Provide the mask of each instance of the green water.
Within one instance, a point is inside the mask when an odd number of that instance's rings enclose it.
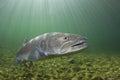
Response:
[[[115,52],[119,53],[120,51],[119,47],[120,35],[120,1],[108,0],[109,1],[101,0],[74,0],[10,0],[0,0],[0,47],[5,48],[6,46],[9,48],[19,48],[23,42],[23,41],[26,37],[29,39],[33,38],[38,35],[48,32],[64,32],[78,34],[86,36],[88,39],[89,46],[88,53],[103,52]]]
[[[120,52],[120,1],[118,0],[0,0],[0,80],[119,80],[120,78],[120,66],[119,62],[120,60],[119,58]],[[22,65],[16,66],[18,67],[14,66],[13,65],[17,51],[21,46],[25,38],[31,39],[41,34],[45,33],[48,32],[62,32],[78,34],[85,36],[88,38],[88,45],[89,45],[88,49],[87,49],[80,53],[62,56],[33,62],[33,64],[27,63],[23,63]],[[109,54],[113,56],[108,56]]]

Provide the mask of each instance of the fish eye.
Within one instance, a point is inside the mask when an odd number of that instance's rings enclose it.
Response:
[[[65,35],[64,40],[69,40],[69,38],[70,37],[66,36]]]

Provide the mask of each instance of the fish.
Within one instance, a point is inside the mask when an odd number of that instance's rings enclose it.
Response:
[[[16,57],[16,59],[15,64],[17,65],[23,62],[24,61],[32,61],[39,60],[48,56],[55,55],[61,55],[70,53],[78,51],[80,51],[87,48],[88,46],[87,41],[86,43],[87,39],[87,38],[83,36],[76,34],[67,33],[57,32],[52,32],[48,33],[45,33],[34,38],[30,40],[26,40],[24,44],[22,46],[18,51]]]

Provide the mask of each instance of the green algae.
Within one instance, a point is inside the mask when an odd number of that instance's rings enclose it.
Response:
[[[44,59],[39,61],[29,62],[31,61],[25,61],[21,64],[17,66],[14,66],[13,64],[15,56],[14,54],[9,51],[6,52],[8,53],[2,52],[4,53],[0,53],[2,56],[0,59],[0,80],[107,80],[111,79],[116,80],[120,79],[120,63],[119,65],[120,58],[119,58],[120,56],[100,56],[88,55],[84,55],[84,53],[67,55],[63,56],[56,57],[48,59]]]

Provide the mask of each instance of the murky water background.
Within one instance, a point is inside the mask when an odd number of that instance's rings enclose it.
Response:
[[[48,32],[65,32],[69,33],[80,34],[86,36],[88,39],[89,47],[86,51],[86,52],[91,53],[101,53],[99,52],[108,53],[113,52],[114,54],[120,52],[119,46],[120,36],[120,1],[118,0],[69,0],[0,0],[0,48],[3,49],[7,48],[8,49],[12,48],[13,50],[17,50],[22,44],[25,38],[31,39],[38,35]]]

